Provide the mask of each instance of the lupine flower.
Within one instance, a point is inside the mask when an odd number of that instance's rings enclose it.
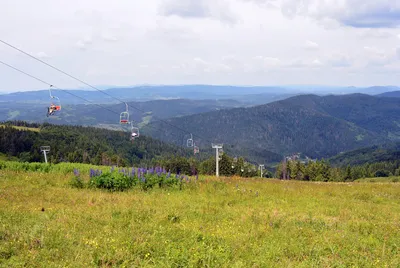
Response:
[[[167,175],[167,178],[170,178],[171,175],[170,170]]]
[[[90,178],[91,178],[95,176],[96,176],[96,174],[94,170],[95,169],[90,169]]]
[[[79,177],[80,173],[78,169],[74,168],[74,172],[73,170],[75,176],[78,177]]]

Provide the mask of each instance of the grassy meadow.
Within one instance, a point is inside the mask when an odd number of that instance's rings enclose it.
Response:
[[[30,131],[36,132],[40,132],[40,129],[38,128],[29,127],[19,126],[11,126],[14,128],[19,130]],[[0,124],[0,127],[5,127],[5,125]]]
[[[59,171],[49,173],[0,169],[0,267],[107,267],[111,266],[128,267],[400,267],[400,183],[369,183],[365,182],[347,183],[310,183],[306,182],[253,179],[204,177],[185,184],[182,190],[156,188],[146,191],[135,189],[124,192],[112,192],[90,189],[76,189],[68,186],[73,174]]]

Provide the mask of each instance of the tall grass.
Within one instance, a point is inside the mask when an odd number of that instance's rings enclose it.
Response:
[[[15,171],[2,169],[0,173],[0,266],[5,267],[97,267],[119,266],[124,267],[383,267],[399,267],[400,225],[400,184],[388,183],[317,183],[253,179],[204,177],[186,184],[182,190],[175,188],[156,188],[146,191],[136,188],[123,192],[114,192],[92,189],[73,189],[68,184],[72,176],[62,170],[49,172]]]

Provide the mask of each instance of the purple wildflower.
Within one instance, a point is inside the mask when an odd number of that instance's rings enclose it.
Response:
[[[79,177],[80,173],[78,169],[74,168],[74,172],[73,170],[75,176],[78,177]]]

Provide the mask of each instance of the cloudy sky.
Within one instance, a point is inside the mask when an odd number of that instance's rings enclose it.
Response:
[[[118,0],[114,1],[104,0],[0,0],[0,39],[10,43],[94,85],[183,84],[276,85],[302,84],[351,86],[400,85],[400,0]],[[0,60],[19,68],[60,87],[69,88],[78,88],[82,85],[57,73],[35,61],[0,43]],[[0,64],[0,92],[47,88],[43,84],[15,72]]]

